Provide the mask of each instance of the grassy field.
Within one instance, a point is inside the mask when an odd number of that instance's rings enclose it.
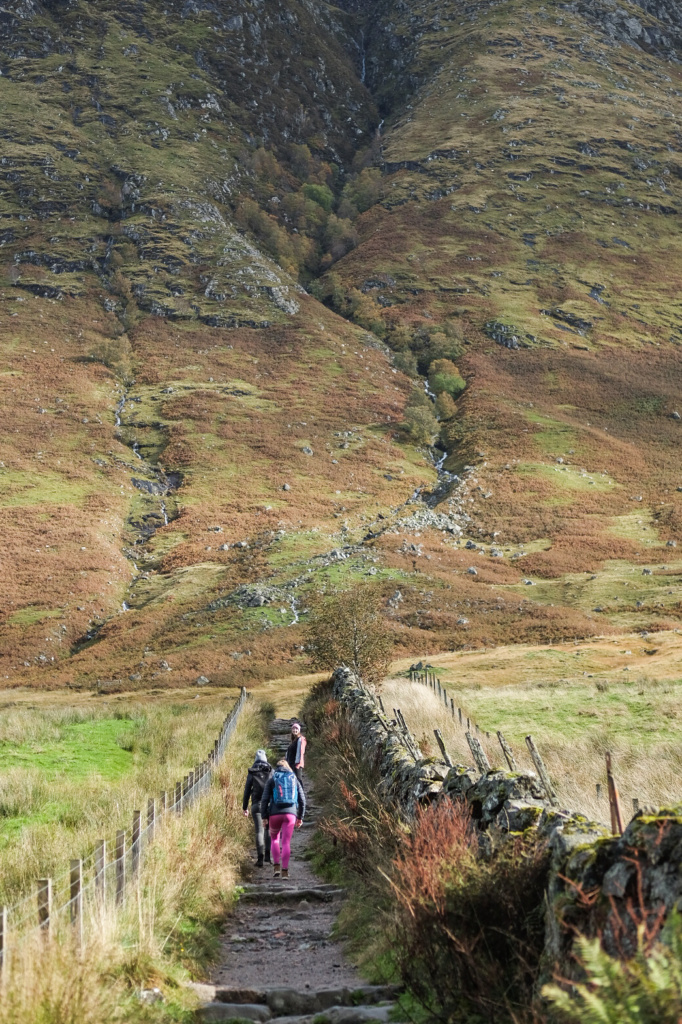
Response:
[[[609,811],[605,782],[605,753],[611,750],[625,815],[632,814],[633,798],[643,805],[678,805],[682,799],[682,755],[679,710],[682,693],[682,648],[678,634],[670,632],[643,639],[636,634],[564,645],[533,647],[521,646],[435,657],[430,661],[457,708],[482,730],[481,740],[493,765],[506,766],[495,733],[500,729],[511,745],[519,766],[533,769],[525,744],[525,736],[532,733],[546,762],[562,803],[608,824]],[[440,727],[453,760],[467,764],[472,762],[464,731],[432,690],[395,675],[380,687],[386,710],[400,706],[411,729],[429,753],[438,753],[432,729]]]
[[[195,702],[189,694],[174,694],[174,702],[139,694],[137,699],[116,698],[109,707],[88,708],[70,693],[31,695],[15,691],[10,709],[4,693],[3,758],[23,755],[28,750],[42,751],[41,767],[3,769],[3,825],[14,823],[15,809],[24,818],[12,841],[0,848],[1,899],[17,897],[21,884],[28,886],[29,900],[10,915],[9,953],[0,1011],[1,1024],[109,1024],[119,1020],[163,1024],[188,1024],[195,1019],[196,996],[186,983],[203,978],[217,950],[221,923],[229,912],[253,830],[240,813],[244,772],[265,739],[264,718],[254,701],[246,705],[208,792],[180,816],[170,813],[158,825],[154,843],[143,851],[140,871],[121,906],[89,900],[84,905],[84,949],[76,951],[67,912],[53,914],[51,942],[19,930],[24,910],[28,913],[27,927],[35,923],[35,871],[55,877],[54,901],[57,908],[68,899],[68,858],[85,853],[97,837],[129,824],[130,815],[145,797],[204,757],[234,698],[225,691],[203,694]],[[163,1000],[150,1006],[140,1000],[140,989],[160,988]],[[82,757],[72,759],[74,729],[81,742]],[[44,813],[59,805],[60,815],[45,826]],[[24,806],[14,808],[9,801],[13,788]],[[127,759],[121,762],[114,747]]]
[[[146,798],[172,789],[176,782],[207,755],[234,700],[235,691],[188,692],[175,690],[171,697],[145,694],[83,699],[71,694],[0,693],[0,903],[9,903],[34,884],[36,878],[64,872],[71,857],[88,856],[100,838],[111,839],[118,828],[130,828],[133,810],[146,808]]]

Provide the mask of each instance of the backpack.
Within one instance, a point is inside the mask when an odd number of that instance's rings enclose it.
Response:
[[[271,770],[268,765],[266,769],[255,771],[252,769],[249,770],[252,781],[252,800],[254,805],[259,804],[261,800],[265,786],[271,774]]]
[[[285,805],[296,804],[297,800],[297,781],[293,772],[282,771],[274,771],[273,780],[274,785],[272,799],[274,804],[279,805]]]

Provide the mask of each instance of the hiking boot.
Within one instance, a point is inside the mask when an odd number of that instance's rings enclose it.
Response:
[[[271,863],[271,857],[269,853],[267,854],[266,854],[264,859],[267,864]]]
[[[282,876],[283,880],[284,878],[288,879],[289,877],[289,872],[288,868],[286,869],[282,869]]]
[[[275,878],[279,878],[280,876],[280,865],[276,863],[274,865],[274,873],[273,873]]]
[[[259,868],[263,868],[264,864],[264,859],[262,854],[260,855],[259,855],[257,860],[256,865]]]

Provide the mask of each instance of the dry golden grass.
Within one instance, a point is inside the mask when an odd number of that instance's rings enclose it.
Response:
[[[128,887],[125,901],[118,911],[110,900],[103,911],[87,902],[84,917],[85,944],[80,954],[73,946],[70,926],[62,914],[54,914],[52,940],[47,944],[33,932],[24,938],[10,932],[8,962],[0,1009],[1,1024],[103,1024],[110,1021],[189,1020],[197,999],[184,985],[190,978],[201,977],[214,950],[218,924],[227,913],[251,829],[241,814],[241,793],[244,771],[251,762],[254,748],[263,743],[262,720],[254,704],[245,709],[210,792],[180,817],[169,815],[143,859],[138,879]],[[139,1000],[139,990],[160,987],[165,1003],[151,1010]]]
[[[481,728],[480,738],[493,765],[506,766],[495,732],[501,730],[511,745],[520,768],[533,769],[524,741],[527,734],[534,735],[563,805],[608,824],[609,812],[605,781],[605,752],[611,750],[625,817],[632,813],[634,798],[643,806],[678,805],[682,800],[679,704],[682,693],[682,647],[678,634],[657,635],[658,652],[652,656],[643,652],[657,649],[633,637],[540,648],[502,648],[492,651],[436,656],[430,660],[454,704],[464,712],[465,728],[430,688],[398,678],[389,679],[380,686],[386,711],[400,707],[410,727],[428,753],[438,753],[433,728],[440,728],[453,760],[470,765],[472,759],[465,736],[467,716]],[[596,785],[602,786],[598,799]]]

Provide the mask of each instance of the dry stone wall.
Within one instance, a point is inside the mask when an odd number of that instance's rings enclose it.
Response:
[[[662,809],[655,813],[639,810],[620,837],[614,837],[606,827],[577,812],[555,808],[549,802],[535,774],[492,769],[482,774],[467,764],[450,766],[440,759],[421,756],[417,743],[400,718],[388,717],[375,693],[349,669],[342,666],[333,673],[333,690],[367,756],[378,767],[382,796],[398,815],[409,820],[419,806],[446,797],[466,802],[479,831],[482,850],[489,854],[504,838],[521,834],[534,836],[546,844],[550,859],[547,893],[545,954],[548,970],[558,961],[566,964],[575,932],[602,934],[605,948],[614,955],[628,955],[635,949],[638,926],[655,927],[675,906],[682,911],[682,807]]]

